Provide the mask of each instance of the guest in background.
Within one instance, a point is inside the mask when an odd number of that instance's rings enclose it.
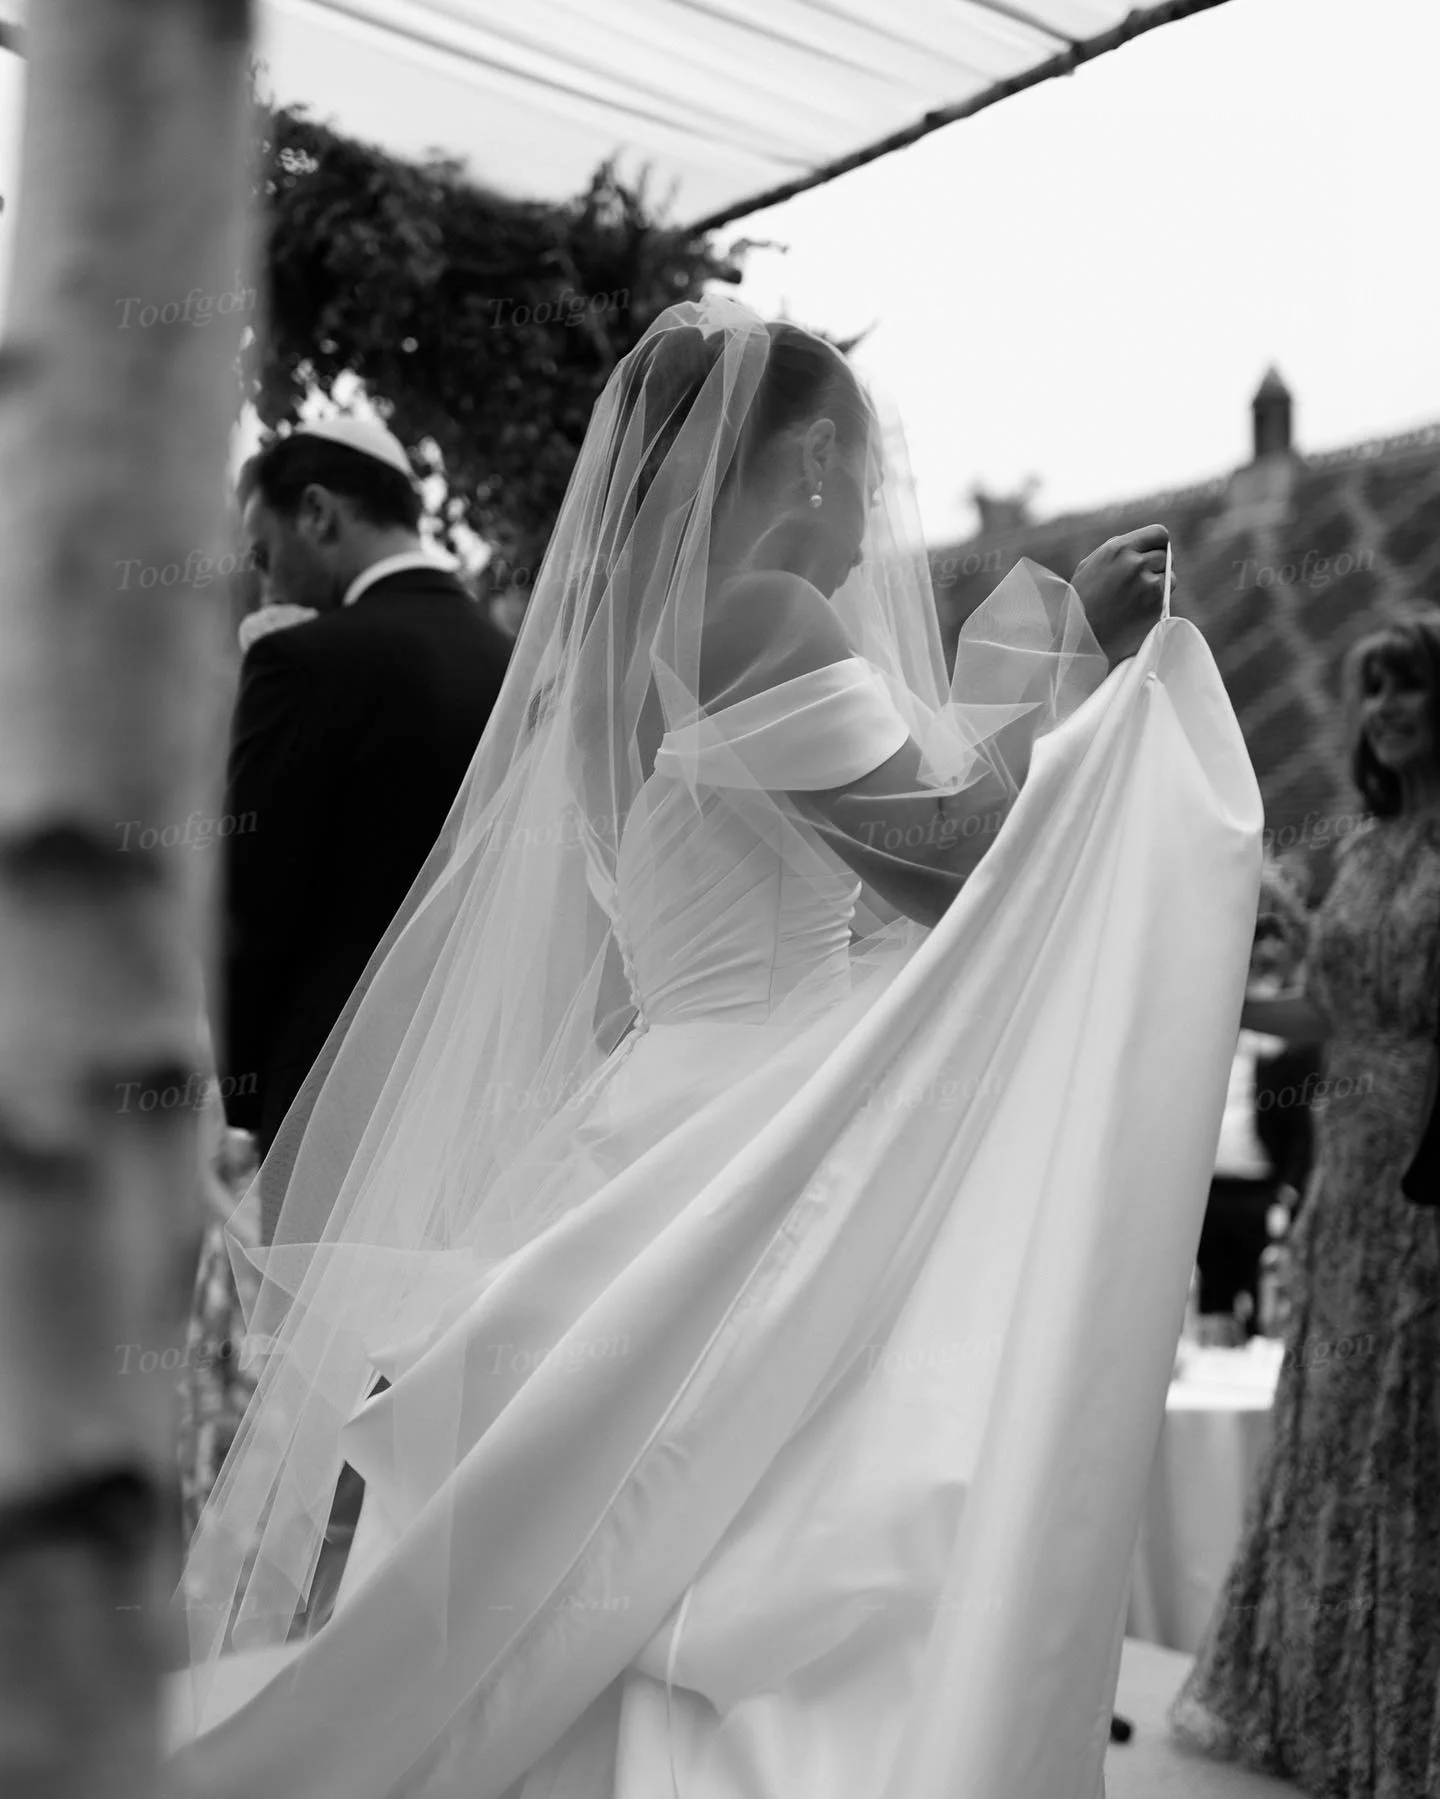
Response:
[[[256,1377],[244,1354],[245,1310],[258,1285],[258,1274],[241,1262],[239,1284],[229,1251],[229,1239],[251,1248],[258,1240],[258,1222],[248,1201],[253,1200],[254,1141],[247,1133],[226,1127],[217,1088],[204,1120],[206,1163],[204,1171],[205,1223],[190,1311],[180,1385],[181,1407],[177,1441],[184,1540],[188,1541],[241,1423]]]
[[[247,553],[262,577],[264,606],[241,626],[244,663],[232,734],[226,812],[236,825],[227,837],[221,1067],[231,1076],[228,1121],[255,1134],[264,1157],[365,968],[438,838],[499,694],[511,645],[455,576],[424,550],[419,534],[421,500],[402,445],[377,423],[341,418],[298,428],[252,457],[238,483]],[[347,1464],[338,1483],[312,1597],[317,1625],[332,1604],[362,1499],[363,1482]],[[262,1244],[274,1243],[282,1185],[261,1166],[258,1235]],[[203,1268],[200,1313],[223,1314],[232,1299],[213,1262]],[[214,1477],[210,1459],[200,1456],[193,1486]]]
[[[1232,1316],[1245,1295],[1252,1315],[1258,1290],[1260,1258],[1267,1242],[1266,1216],[1276,1196],[1276,1173],[1258,1131],[1256,1068],[1259,1055],[1284,1047],[1281,1041],[1242,1028],[1232,1066],[1215,1165],[1197,1257],[1200,1278],[1199,1311],[1204,1317]],[[1261,978],[1273,938],[1258,931],[1251,959],[1252,984]]]
[[[317,617],[254,637],[246,651],[232,734],[226,813],[235,823],[227,837],[221,1054],[235,1096],[226,1100],[230,1124],[253,1131],[265,1154],[340,1013],[438,836],[499,693],[511,647],[454,576],[423,549],[419,533],[421,502],[403,447],[378,423],[345,418],[303,426],[265,448],[245,466],[238,486],[248,555],[262,576],[266,605],[306,609]],[[278,1204],[262,1170],[261,1240],[273,1242]]]
[[[1256,1319],[1261,1256],[1269,1240],[1267,1218],[1283,1187],[1296,1184],[1306,1146],[1308,1091],[1303,1070],[1294,1081],[1296,1054],[1280,1039],[1242,1028],[1237,1045],[1197,1261],[1200,1275],[1199,1313]],[[1304,912],[1277,865],[1266,869],[1251,960],[1251,993],[1277,994],[1290,984],[1303,952]],[[1299,1051],[1300,1060],[1309,1063],[1312,1052]]]
[[[1345,668],[1354,715],[1353,773],[1370,821],[1346,842],[1314,924],[1304,994],[1247,1000],[1244,1023],[1295,1043],[1324,1045],[1316,1096],[1316,1170],[1291,1243],[1292,1309],[1275,1403],[1272,1447],[1252,1495],[1242,1542],[1196,1664],[1172,1709],[1172,1727],[1187,1744],[1296,1781],[1312,1799],[1415,1799],[1440,1793],[1440,1219],[1406,1201],[1399,1189],[1428,1115],[1440,990],[1440,614],[1414,614],[1358,644]]]
[[[1254,1083],[1257,1133],[1277,1184],[1277,1196],[1294,1218],[1303,1202],[1313,1162],[1314,1134],[1309,1101],[1318,1091],[1322,1055],[1318,1044],[1291,1043],[1273,1036],[1256,1056]],[[1308,908],[1311,879],[1308,867],[1283,856],[1275,860],[1274,878],[1266,882],[1258,933],[1265,948],[1251,990],[1256,998],[1279,996],[1303,987],[1310,932]]]
[[[1302,927],[1302,941],[1308,926],[1308,914],[1317,897],[1315,890],[1315,871],[1306,851],[1292,848],[1282,851],[1273,857],[1273,868],[1278,880],[1274,890],[1280,901],[1276,922],[1281,924],[1288,939],[1290,927],[1297,916]]]
[[[1263,1060],[1268,1070],[1285,1047],[1282,1038],[1241,1030],[1229,1076],[1229,1086],[1197,1260],[1201,1274],[1199,1309],[1204,1317],[1255,1317],[1262,1253],[1269,1238],[1264,1225],[1283,1177],[1270,1144],[1262,1131],[1262,1116],[1269,1125],[1275,1097],[1270,1091],[1262,1114],[1258,1073]],[[1265,889],[1251,957],[1251,991],[1280,992],[1297,958],[1280,919],[1265,909]],[[1294,1118],[1299,1093],[1283,1087],[1280,1093]],[[1267,871],[1271,893],[1276,885],[1275,871]]]
[[[1267,1039],[1282,1044],[1276,1051],[1257,1053],[1254,1077],[1257,1133],[1275,1178],[1277,1199],[1287,1207],[1292,1225],[1304,1205],[1314,1160],[1314,1126],[1310,1110],[1310,1095],[1320,1092],[1322,1056],[1319,1046],[1285,1044],[1283,1039]]]
[[[229,1250],[233,1240],[250,1249],[259,1243],[258,1194],[254,1184],[257,1145],[248,1131],[228,1127],[217,1084],[209,1091],[204,1122],[203,1227],[182,1367],[177,1445],[181,1484],[181,1518],[184,1540],[188,1542],[239,1427],[255,1384],[254,1370],[244,1364],[245,1311],[259,1281],[253,1269],[241,1261],[239,1279]],[[231,578],[230,604],[235,609],[242,655],[269,632],[321,616],[314,608],[263,603],[263,584],[242,557],[240,571]]]
[[[1402,1190],[1412,1203],[1430,1210],[1440,1209],[1440,1067],[1433,1082],[1428,1121],[1416,1154],[1402,1180]],[[1437,1038],[1437,1056],[1440,1056],[1440,1038]]]

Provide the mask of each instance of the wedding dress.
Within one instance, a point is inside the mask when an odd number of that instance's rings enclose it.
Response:
[[[619,737],[583,680],[547,764],[545,710],[595,642],[593,595],[521,640],[500,730],[539,747],[523,781],[478,769],[436,862],[382,951],[304,1100],[287,1209],[254,1324],[276,1338],[259,1395],[192,1549],[186,1588],[199,1664],[185,1769],[200,1793],[331,1799],[1096,1799],[1121,1642],[1129,1561],[1219,1132],[1258,892],[1261,817],[1254,776],[1211,658],[1193,626],[1167,617],[1135,658],[1101,680],[1073,592],[1023,566],[965,628],[953,687],[903,594],[892,544],[833,596],[853,653],[827,660],[784,656],[700,706],[673,628],[679,554],[668,541],[663,604],[647,634],[631,602],[603,641],[611,697],[641,647],[663,703],[641,682]],[[980,769],[1012,778],[1004,824],[933,931],[894,918],[804,803],[863,779],[914,741],[935,793],[962,794]],[[365,1477],[366,1502],[333,1618],[289,1646],[342,1457]],[[761,325],[730,302],[665,315],[707,335],[728,421]],[[601,420],[609,449],[575,542],[604,538],[594,494],[613,491],[623,419]],[[267,1647],[266,1683],[242,1703],[221,1651]],[[381,1042],[381,997],[403,972],[409,1007]],[[702,484],[675,444],[688,507]]]

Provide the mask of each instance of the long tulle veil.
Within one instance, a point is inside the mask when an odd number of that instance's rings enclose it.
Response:
[[[716,802],[709,723],[741,693],[779,692],[805,662],[805,645],[756,620],[713,616],[712,529],[732,496],[756,489],[758,462],[806,376],[793,365],[800,334],[719,298],[670,308],[618,367],[597,404],[495,711],[434,849],[298,1098],[261,1176],[285,1191],[273,1244],[250,1255],[264,1275],[248,1328],[264,1354],[258,1390],[190,1547],[183,1587],[194,1664],[202,1675],[224,1651],[284,1644],[304,1610],[344,1452],[343,1429],[379,1376],[398,1378],[469,1303],[577,1202],[566,1166],[576,1120],[646,1029],[636,985],[626,886],[663,855],[642,798],[663,743],[698,805]],[[864,396],[875,489],[856,565],[828,603],[924,751],[923,779],[951,792],[987,771],[1017,789],[1034,741],[1093,692],[1105,669],[1073,593],[1038,569],[1019,568],[965,626],[953,684],[946,670],[926,560],[897,433]],[[833,880],[833,864],[781,795],[768,794],[736,753],[723,798],[784,853],[794,879]],[[874,904],[857,913],[857,953],[900,964],[923,933]],[[442,1554],[429,1569],[437,1642],[444,1642],[448,1566]],[[701,659],[728,630],[723,684],[708,683]],[[799,346],[816,366],[835,353],[813,340]],[[776,499],[776,531],[801,528]],[[457,1420],[465,1405],[458,1390],[445,1400]]]

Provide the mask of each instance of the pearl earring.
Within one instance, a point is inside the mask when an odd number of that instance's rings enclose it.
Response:
[[[818,490],[810,496],[810,504],[812,508],[820,508],[823,503],[822,493]]]

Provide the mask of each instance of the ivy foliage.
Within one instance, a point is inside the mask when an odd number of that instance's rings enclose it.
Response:
[[[561,205],[516,200],[479,188],[456,161],[438,157],[416,164],[343,136],[297,109],[262,109],[261,191],[265,320],[246,353],[245,386],[266,427],[295,420],[312,389],[345,404],[357,379],[421,469],[431,472],[439,536],[454,550],[471,531],[493,551],[486,587],[524,589],[543,553],[596,400],[615,364],[668,305],[700,297],[709,281],[738,282],[746,243],[720,255],[707,238],[663,225],[648,204],[645,181],[630,187],[603,165],[583,196]]]

